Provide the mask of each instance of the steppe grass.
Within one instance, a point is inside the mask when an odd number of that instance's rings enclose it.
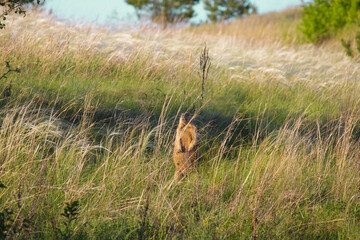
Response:
[[[12,83],[11,97],[1,98],[0,121],[0,182],[7,187],[0,189],[1,214],[0,225],[9,238],[55,239],[59,238],[88,239],[357,239],[360,234],[360,214],[359,85],[357,81],[360,74],[357,63],[347,58],[342,51],[329,46],[291,45],[295,40],[279,38],[282,24],[293,24],[288,17],[286,22],[280,17],[272,22],[273,38],[263,39],[259,36],[268,18],[253,16],[253,34],[249,32],[248,36],[225,34],[212,25],[191,29],[160,29],[141,28],[125,31],[61,23],[39,12],[30,12],[25,19],[14,17],[0,34],[0,61],[8,61],[14,66],[21,68],[21,73],[12,73],[0,85],[3,90]],[[196,109],[199,115],[195,121],[201,136],[202,160],[198,169],[193,171],[180,183],[173,182],[172,144],[179,113]],[[209,46],[212,64],[209,77],[206,82],[204,107],[200,109],[201,79],[198,60],[204,41]],[[70,222],[69,206],[78,200],[79,211]],[[248,19],[229,24],[246,33]],[[0,72],[6,71],[5,64]]]

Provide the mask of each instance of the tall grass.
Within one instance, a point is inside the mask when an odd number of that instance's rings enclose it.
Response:
[[[14,18],[0,34],[0,60],[7,60],[21,69],[21,73],[9,75],[13,81],[12,97],[1,102],[0,117],[0,181],[7,187],[0,190],[1,208],[11,209],[13,213],[6,227],[8,238],[59,238],[58,230],[64,220],[62,214],[66,203],[79,202],[79,214],[72,227],[72,238],[137,239],[256,239],[357,239],[360,231],[360,192],[359,127],[358,66],[340,51],[334,51],[327,46],[285,45],[274,32],[274,40],[258,40],[256,33],[251,43],[240,36],[225,36],[216,32],[217,26],[204,26],[211,30],[167,29],[139,29],[128,32],[107,30],[90,26],[70,26],[33,11],[26,19]],[[208,45],[212,64],[206,84],[204,107],[195,122],[202,136],[200,145],[203,155],[198,169],[192,171],[179,185],[173,181],[172,143],[179,114],[197,105],[201,95],[201,78],[198,59],[204,40]],[[240,29],[247,24],[231,23]],[[0,84],[3,89],[7,86],[5,81]]]

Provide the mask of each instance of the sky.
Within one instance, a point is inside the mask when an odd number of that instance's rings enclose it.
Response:
[[[45,7],[49,10],[51,9],[55,16],[61,19],[67,19],[80,20],[86,22],[95,22],[99,24],[118,23],[133,23],[137,21],[137,18],[134,7],[131,6],[125,3],[125,0],[102,0],[100,5],[98,0],[46,0]],[[301,0],[252,0],[251,2],[257,5],[258,13],[261,14],[273,11],[279,11],[291,6],[301,5]],[[190,20],[193,23],[197,23],[206,21],[206,13],[204,10],[204,5],[202,1],[197,5],[193,7],[197,14],[197,16]]]

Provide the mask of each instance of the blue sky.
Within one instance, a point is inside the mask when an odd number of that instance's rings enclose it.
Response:
[[[282,10],[288,7],[292,6],[301,5],[302,0],[252,0],[251,2],[255,4],[258,8],[258,10],[260,14],[272,11],[277,11]]]
[[[120,22],[127,23],[135,22],[137,19],[134,8],[125,3],[125,0],[102,0],[100,5],[99,0],[47,0],[45,6],[47,9],[51,9],[56,16],[62,19],[70,19],[94,22],[101,24],[112,22],[116,23]],[[253,0],[252,2],[258,7],[258,11],[260,14],[272,11],[277,11],[282,10],[290,6],[301,5],[301,0]],[[191,22],[199,22],[206,20],[206,14],[203,8],[203,2],[194,7],[198,14]]]

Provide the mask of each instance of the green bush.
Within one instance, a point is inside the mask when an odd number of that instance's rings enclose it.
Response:
[[[303,9],[302,21],[300,25],[300,30],[304,35],[306,39],[312,42],[319,43],[327,37],[332,33],[342,28],[347,24],[354,23],[358,20],[359,16],[360,4],[360,0],[316,0],[312,3],[304,6]]]

